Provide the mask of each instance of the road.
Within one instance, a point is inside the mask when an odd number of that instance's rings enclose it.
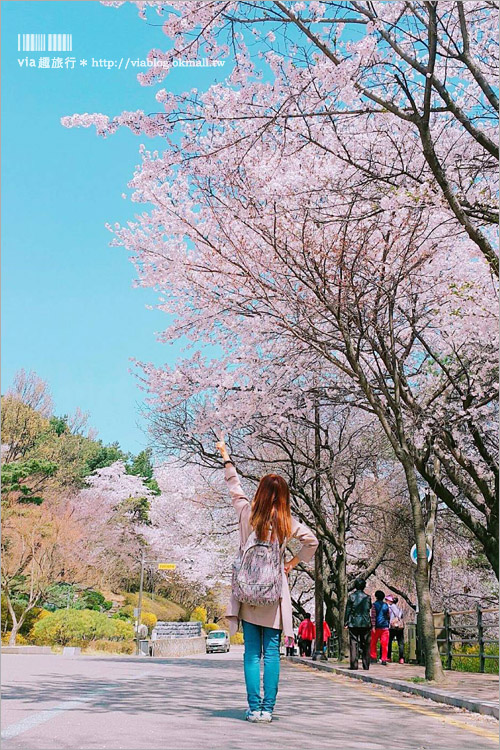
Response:
[[[263,750],[277,750],[288,746],[302,750],[384,750],[391,746],[403,750],[490,750],[498,745],[497,733],[498,725],[493,719],[465,713],[418,698],[367,685],[345,677],[329,675],[283,661],[275,718],[271,724],[250,724],[243,719],[246,700],[243,677],[242,647],[233,647],[230,653],[155,660],[142,657],[97,656],[63,657],[59,655],[2,655],[2,749],[7,750],[252,750],[261,745]]]

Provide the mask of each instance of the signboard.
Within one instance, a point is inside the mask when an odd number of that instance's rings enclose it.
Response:
[[[410,552],[410,557],[413,563],[417,565],[417,550],[416,545],[413,545]],[[432,558],[432,550],[428,544],[426,546],[427,556],[427,560],[429,563]]]
[[[176,568],[176,564],[170,563],[159,563],[158,565],[158,569],[161,570],[175,570]]]
[[[133,615],[136,619],[139,615],[139,608],[134,608],[133,613]]]

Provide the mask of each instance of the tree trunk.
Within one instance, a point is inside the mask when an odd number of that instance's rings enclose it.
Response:
[[[15,646],[18,633],[24,621],[27,609],[23,614],[18,620],[9,595],[6,591],[6,599],[9,612],[12,622],[12,627],[8,643],[9,646]]]
[[[315,560],[315,619],[316,635],[314,651],[321,654],[323,650],[323,627],[324,617],[323,613],[324,599],[323,561],[323,557],[322,540],[320,539],[318,547],[316,551]]]
[[[337,606],[337,614],[336,629],[339,647],[339,652],[338,659],[341,661],[348,656],[348,634],[344,627],[344,618],[348,592],[348,587],[346,557],[345,520],[345,505],[342,498],[339,496],[337,506],[337,546],[335,560],[335,590]]]
[[[435,632],[429,584],[429,576],[426,546],[426,532],[425,525],[414,468],[410,457],[406,455],[402,460],[408,487],[412,512],[416,546],[417,550],[417,563],[415,575],[415,580],[419,609],[419,619],[421,624],[422,644],[425,661],[425,676],[427,680],[443,681],[445,677],[438,649]]]
[[[336,624],[336,628],[339,646],[339,651],[338,660],[341,661],[348,657],[348,633],[344,626],[344,619],[347,600],[347,580],[346,559],[344,553],[338,552],[336,562],[337,574],[336,578],[337,584],[337,604],[338,620]]]
[[[494,573],[498,581],[499,578],[499,573],[500,551],[498,541],[494,536],[492,532],[490,539],[486,541],[483,545],[483,550],[486,557],[491,566]],[[491,522],[488,526],[492,526]],[[495,532],[496,534],[496,527]]]
[[[19,630],[22,624],[21,622],[16,622],[13,626],[10,635],[8,645],[10,646],[14,646],[16,645],[16,641]]]

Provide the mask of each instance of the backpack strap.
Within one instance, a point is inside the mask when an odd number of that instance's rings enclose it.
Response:
[[[280,557],[284,555],[286,548],[287,544],[291,540],[287,537],[286,536],[283,542],[280,546]],[[245,544],[242,543],[241,538],[241,533],[240,536],[240,543],[239,550],[242,551],[246,545],[251,535],[255,533],[254,529],[251,529],[250,533],[247,538]]]

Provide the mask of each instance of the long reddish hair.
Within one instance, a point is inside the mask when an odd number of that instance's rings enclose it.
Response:
[[[250,523],[259,541],[267,541],[269,536],[269,526],[272,526],[271,542],[278,538],[280,545],[291,536],[290,492],[287,482],[280,476],[276,474],[267,474],[261,479],[252,503]]]

